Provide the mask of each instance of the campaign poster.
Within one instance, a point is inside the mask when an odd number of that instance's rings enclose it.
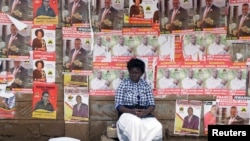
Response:
[[[212,32],[210,31],[222,32],[226,33],[226,26],[228,11],[229,3],[228,3],[225,1],[217,0],[219,1],[213,1],[201,0],[200,2],[196,1],[198,11],[196,15],[193,17],[194,23],[194,27],[195,31],[203,31]]]
[[[34,83],[33,89],[32,106],[32,118],[52,119],[56,119],[57,100],[57,96],[58,92],[57,85],[54,83]]]
[[[81,27],[63,27],[62,31],[63,33],[63,72],[66,73],[71,73],[87,75],[91,73],[92,71],[93,54],[93,50],[92,45],[94,36],[89,32],[83,32]]]
[[[159,61],[157,65],[157,87],[158,93],[156,94],[161,95],[176,94],[180,94],[181,87],[180,80],[180,64],[176,62]]]
[[[185,1],[181,0],[181,1],[174,0],[164,1],[160,0],[161,13],[160,16],[160,32],[164,34],[175,33],[188,33],[193,31],[194,27],[193,18],[195,17],[195,13],[194,11],[197,7],[196,8],[197,2],[195,1]]]
[[[30,49],[30,45],[28,41],[29,41],[31,36],[30,35],[31,28],[30,24],[26,24],[27,28],[22,30],[19,30],[19,23],[14,23],[8,22],[10,23],[0,23],[0,28],[2,29],[0,33],[0,38],[1,36],[0,43],[0,57],[5,60],[9,60],[9,59],[22,61],[29,60],[30,54],[29,55]]]
[[[33,3],[33,23],[36,25],[54,25],[58,24],[58,1],[56,0],[34,0]]]
[[[228,95],[229,90],[228,92],[229,81],[228,76],[229,68],[229,64],[224,62],[207,62],[205,66],[204,73],[204,84],[205,94],[208,95]]]
[[[14,18],[20,21],[31,22],[33,19],[33,0],[2,0],[0,3],[0,12],[2,12],[9,15]]]
[[[191,100],[177,99],[176,102],[176,110],[175,117],[174,130],[174,134],[184,135],[199,136],[200,132],[201,117],[202,101]]]
[[[9,91],[3,90],[1,90],[0,93],[0,119],[14,118],[16,111],[16,98],[15,94]]]
[[[228,87],[229,91],[229,95],[245,95],[246,93],[246,85],[247,87],[246,83],[247,75],[246,63],[235,63],[231,65],[230,64],[230,68],[228,74],[229,85]]]
[[[64,120],[67,122],[85,122],[89,120],[89,96],[87,91],[80,87],[77,87],[68,86],[64,87]]]
[[[204,93],[204,64],[203,64],[199,62],[192,63],[188,62],[183,62],[180,67],[180,80],[181,94],[190,95],[203,95]]]
[[[231,62],[236,63],[245,63],[250,56],[249,51],[248,51],[250,48],[250,44],[249,44],[250,42],[246,40],[228,40],[229,43],[230,41],[231,47]]]
[[[55,26],[33,26],[31,32],[31,39],[32,39],[31,43],[32,51],[50,52],[55,52],[56,48],[56,35]]]
[[[101,33],[96,33],[93,40],[94,41],[93,48],[93,62],[111,62],[112,60],[112,49],[111,51],[112,41],[113,39],[110,37],[113,35],[115,35],[115,33],[103,33],[99,32]]]
[[[204,108],[203,112],[204,120],[203,118],[204,130],[204,134],[207,135],[208,133],[208,125],[216,125],[217,116],[216,118],[217,112],[217,108],[216,101],[204,101],[203,106],[203,110]]]
[[[96,0],[91,2],[92,7],[93,7],[91,12],[92,14],[91,20],[92,22],[92,26],[95,32],[121,32],[121,30],[123,26],[123,22],[124,6],[124,1],[127,1],[125,0]]]
[[[56,69],[56,55],[55,53],[41,52],[34,52],[33,57],[33,80],[34,82],[47,83],[55,82],[55,78],[56,74],[55,75]]]
[[[175,45],[177,45],[175,41],[175,35],[167,34],[160,34],[158,37],[159,51],[158,56],[159,54],[159,60],[173,62],[175,61],[175,55],[176,51],[175,49]],[[176,61],[178,61],[177,59]]]
[[[218,96],[216,97],[217,109],[217,117],[218,119],[216,124],[223,125],[249,125],[250,105],[250,98],[246,96]]]
[[[90,27],[91,19],[89,15],[90,15],[91,9],[91,4],[89,0],[68,0],[66,1],[61,1],[62,11],[62,21],[63,27],[69,27],[73,26],[78,27],[83,27],[87,29]]]
[[[129,4],[124,6],[125,10],[124,11],[124,27],[131,27],[131,25],[134,26],[147,26],[152,27],[153,23],[155,23],[159,22],[159,5],[158,0],[147,0],[139,1],[129,0]]]
[[[249,40],[250,38],[250,23],[249,6],[249,2],[248,0],[244,1],[234,1],[230,0],[229,5],[230,3],[230,8],[228,19],[227,25],[228,23],[227,38],[230,40],[235,40],[239,39],[244,40]]]

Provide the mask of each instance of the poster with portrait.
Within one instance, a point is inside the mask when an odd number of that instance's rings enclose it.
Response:
[[[9,91],[3,90],[1,90],[0,93],[0,119],[13,118],[14,118],[16,111],[16,107],[15,109],[16,103],[16,95],[13,93]]]
[[[33,89],[32,104],[32,118],[52,119],[56,119],[57,100],[58,89],[56,84],[54,83],[34,83]]]
[[[204,73],[204,84],[205,94],[208,95],[228,95],[228,84],[229,86],[228,78],[229,64],[224,62],[207,62],[205,66]]]
[[[36,25],[50,25],[54,24],[54,25],[58,24],[58,1],[56,0],[34,0],[33,3],[33,23]]]
[[[160,32],[164,34],[175,33],[185,33],[192,32],[194,28],[193,17],[195,17],[195,13],[194,11],[197,2],[195,1],[172,0],[166,1],[160,0],[161,11],[160,16]]]
[[[62,15],[63,27],[70,27],[72,26],[83,27],[87,29],[90,28],[90,23],[91,19],[89,15],[91,11],[90,12],[91,6],[91,1],[87,0],[69,0],[65,1],[61,1],[62,11]]]
[[[29,41],[31,37],[30,34],[31,28],[31,24],[25,24],[25,28],[27,25],[27,28],[19,31],[19,23],[5,22],[7,23],[0,23],[0,28],[2,29],[0,33],[0,38],[1,36],[0,43],[0,57],[6,60],[12,59],[13,60],[23,60],[21,61],[29,60],[30,55],[29,53],[30,49],[30,45],[28,41]]]
[[[207,55],[206,60],[209,61],[226,62],[231,62],[231,56],[230,54],[231,52],[230,47],[231,49],[231,44],[226,39],[226,34],[212,33],[205,33],[205,44],[207,47]]]
[[[55,53],[41,52],[34,52],[33,57],[33,80],[34,82],[47,83],[55,82],[55,78],[56,74],[55,75],[56,69],[56,62],[55,64],[56,59],[56,55]]]
[[[250,41],[244,40],[228,40],[228,41],[231,45],[230,51],[231,53],[230,52],[231,58],[231,62],[236,63],[245,63],[250,56],[249,49],[250,51]]]
[[[159,20],[159,8],[158,0],[129,0],[129,4],[124,6],[125,10],[124,11],[124,27],[139,26],[147,26],[152,27],[153,23],[153,22],[157,22],[157,15]],[[155,21],[152,20],[155,19],[156,19]],[[154,16],[155,14],[155,18]]]
[[[216,101],[204,101],[203,104],[203,110],[204,108],[203,112],[204,120],[203,118],[204,122],[203,120],[204,127],[203,125],[204,129],[204,134],[207,135],[208,133],[208,125],[215,125],[216,123],[217,118],[216,117],[217,108]]]
[[[234,1],[230,0],[229,5],[230,3],[228,22],[227,21],[228,26],[227,31],[227,38],[230,40],[235,40],[239,39],[248,40],[250,39],[250,24],[249,5],[249,1]]]
[[[92,72],[93,50],[91,46],[92,44],[92,39],[95,37],[89,32],[83,32],[83,28],[79,27],[63,27],[62,31],[63,33],[63,72],[66,73],[71,73],[87,75],[91,73]]]
[[[91,15],[92,26],[95,32],[121,32],[121,30],[123,26],[123,22],[124,6],[124,1],[127,1],[125,0],[94,0],[96,1],[92,1],[92,17]]]
[[[222,0],[214,1],[202,0],[197,3],[196,2],[198,11],[196,15],[195,14],[193,18],[194,22],[194,27],[195,31],[209,31],[207,32],[216,31],[217,33],[219,32],[226,33],[226,26],[228,11],[229,3],[228,3],[225,1],[220,1]]]
[[[229,95],[246,95],[246,80],[247,74],[246,63],[235,63],[229,66],[229,69],[230,67],[228,74],[228,79],[229,83],[228,87],[229,91]]]
[[[157,87],[156,87],[158,91],[157,94],[160,95],[176,94],[180,94],[180,74],[180,63],[175,62],[159,61],[157,65]]]
[[[85,122],[89,120],[89,96],[88,92],[82,87],[66,86],[64,88],[64,120],[67,122]]]
[[[182,62],[184,63],[180,65],[180,80],[181,94],[190,95],[203,95],[204,93],[204,64],[200,63],[201,62],[194,63],[186,62]]]
[[[184,135],[199,136],[200,132],[201,116],[202,102],[203,101],[189,100],[181,99],[177,99],[176,102],[176,110],[175,117],[174,130],[174,134]]]
[[[202,62],[206,61],[206,41],[205,43],[206,38],[205,34],[202,32],[198,32],[194,34],[186,34],[183,36],[182,37],[182,42],[183,56],[185,61],[197,61]]]
[[[33,0],[2,0],[0,3],[0,12],[2,12],[9,15],[14,18],[20,21],[29,22],[31,22],[33,19]],[[0,18],[2,16],[1,14]]]
[[[171,61],[171,62],[175,61],[175,50],[176,52],[175,48],[178,48],[174,46],[177,45],[175,41],[175,35],[167,34],[160,34],[158,37],[159,52],[158,54],[159,56],[159,60],[166,61]]]
[[[31,42],[31,46],[33,51],[51,52],[55,52],[56,48],[56,40],[55,42],[56,35],[55,26],[33,26],[31,32],[31,37],[32,41]]]
[[[217,109],[217,115],[216,115],[218,119],[216,123],[216,124],[223,125],[249,125],[250,121],[249,119],[250,117],[250,97],[244,96],[218,96],[216,97]]]
[[[7,87],[11,89],[11,91],[16,92],[14,93],[19,93],[32,94],[33,90],[32,91],[33,85],[33,65],[31,60],[27,61],[15,61],[12,60],[4,62],[3,67],[7,67],[8,70],[6,71],[7,73],[7,78],[5,78],[5,82],[7,83]]]

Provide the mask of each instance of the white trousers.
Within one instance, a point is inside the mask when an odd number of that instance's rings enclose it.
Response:
[[[132,114],[127,113],[123,113],[120,117],[117,123],[117,131],[118,137],[120,141],[162,141],[162,125],[155,117],[141,118],[138,117]]]

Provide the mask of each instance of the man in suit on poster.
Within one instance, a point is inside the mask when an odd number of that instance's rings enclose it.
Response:
[[[166,30],[171,30],[169,31],[176,30],[184,30],[187,26],[188,14],[187,10],[180,6],[180,0],[173,0],[173,9],[170,10],[168,14],[169,22],[166,26]]]
[[[29,12],[28,5],[28,1],[26,0],[10,0],[9,11],[11,15],[12,16],[17,19],[20,20],[27,20],[28,16],[29,18],[28,13]]]
[[[112,0],[105,0],[105,7],[100,10],[99,17],[98,21],[99,21],[97,26],[101,29],[104,29],[113,30],[117,29],[117,25],[116,27],[118,20],[117,22],[118,16],[118,12],[115,8],[111,6],[112,2]]]
[[[84,2],[81,0],[73,0],[69,5],[69,14],[71,21],[71,23],[89,23],[89,13],[88,4]]]
[[[25,39],[22,35],[18,33],[18,30],[14,24],[11,24],[11,34],[10,34],[7,36],[5,42],[6,40],[6,47],[7,48],[2,51],[8,55],[20,55],[18,56],[22,55],[25,47]]]
[[[238,36],[250,36],[250,18],[249,9],[249,5],[248,3],[244,3],[242,6],[242,14],[238,17],[237,26],[238,32]]]
[[[201,20],[197,22],[197,27],[202,28],[214,28],[219,27],[220,19],[220,8],[216,6],[213,4],[213,0],[206,0],[206,6],[201,8],[201,13],[200,11],[201,16]]]
[[[87,68],[87,54],[86,50],[81,47],[82,45],[81,40],[80,38],[76,38],[74,42],[75,46],[75,48],[73,49],[71,49],[69,56],[70,60],[67,64],[66,62],[66,68],[69,68],[71,70],[86,70]]]
[[[238,115],[238,111],[236,106],[232,106],[230,109],[230,116],[226,118],[226,124],[229,125],[240,125],[244,124],[244,119]]]
[[[188,115],[184,117],[184,119],[183,123],[182,128],[191,129],[197,130],[197,134],[198,133],[200,121],[199,117],[193,114],[193,109],[192,107],[188,107]]]
[[[14,61],[14,67],[10,69],[11,75],[12,73],[14,77],[14,81],[11,85],[12,88],[25,88],[27,86],[28,80],[28,70],[21,65],[21,61]]]
[[[73,107],[73,111],[72,116],[77,117],[83,117],[88,118],[89,111],[88,109],[88,105],[82,102],[82,97],[79,95],[77,95],[76,98],[76,102],[77,102]]]

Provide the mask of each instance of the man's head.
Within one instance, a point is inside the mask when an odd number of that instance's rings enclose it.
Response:
[[[193,35],[191,35],[191,44],[195,45],[196,43],[196,37],[193,33]]]
[[[221,37],[218,33],[215,38],[215,42],[216,44],[220,44],[221,40]]]
[[[173,0],[173,7],[174,9],[178,9],[180,5],[180,1],[178,0]]]
[[[124,79],[125,73],[123,70],[120,70],[119,73],[119,77],[120,79]]]
[[[100,70],[98,70],[96,76],[98,79],[102,79],[102,71]]]
[[[188,72],[188,77],[191,79],[193,79],[194,74],[194,70],[193,69],[189,69]]]
[[[170,77],[170,71],[171,70],[167,69],[165,71],[165,77],[168,78]]]
[[[188,109],[187,113],[188,111],[188,114],[189,116],[193,115],[193,108],[192,107],[188,107],[187,111]]]
[[[243,15],[247,15],[249,11],[249,4],[248,3],[244,3],[242,6],[242,13]]]
[[[13,24],[11,24],[11,34],[13,35],[17,34],[17,29],[15,25]]]
[[[14,67],[16,68],[20,67],[21,63],[21,61],[14,61]]]
[[[97,45],[101,46],[102,42],[102,38],[100,37],[101,36],[97,37],[96,42],[97,40]]]
[[[42,101],[44,102],[48,102],[49,100],[49,95],[50,95],[48,91],[44,91],[42,94]]]
[[[217,69],[213,69],[213,78],[215,78],[215,80],[218,76],[218,70]]]
[[[78,104],[82,103],[82,99],[80,95],[78,95],[77,94],[76,99],[77,104]]]
[[[119,38],[119,44],[123,46],[124,44],[124,38],[125,37],[121,36]]]
[[[49,7],[49,0],[43,0],[43,6],[48,7]]]
[[[81,43],[81,39],[80,38],[76,38],[75,41],[75,48],[76,50],[80,49],[82,44]]]
[[[237,77],[238,79],[242,79],[242,70],[240,69],[238,70],[237,71]]]
[[[230,109],[230,113],[231,117],[235,117],[237,114],[237,107],[236,106],[232,106]]]
[[[112,3],[112,1],[110,0],[105,0],[105,8],[110,8]]]
[[[208,7],[212,6],[213,2],[213,0],[206,0],[206,6]]]
[[[148,44],[148,37],[147,36],[143,36],[143,44],[146,45]]]

